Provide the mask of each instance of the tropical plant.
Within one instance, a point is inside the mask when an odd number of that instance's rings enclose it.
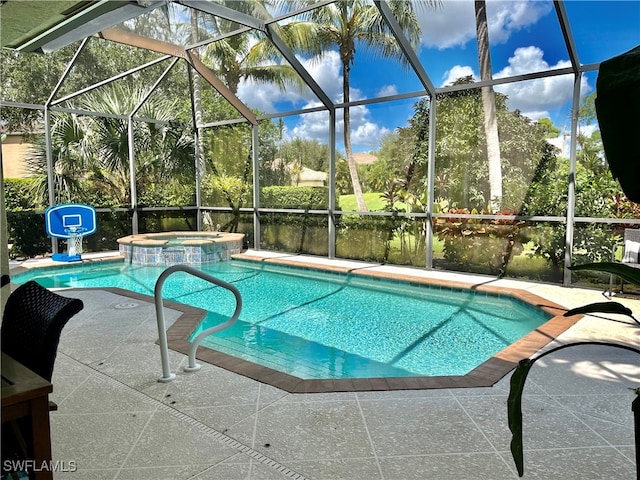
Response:
[[[127,115],[146,97],[143,87],[132,88],[125,84],[117,84],[93,92],[80,101],[81,107],[87,110],[104,113],[108,115],[86,117],[73,114],[53,113],[51,136],[55,202],[82,201],[90,194],[91,185],[98,189],[108,205],[125,205],[130,202],[130,187],[129,143],[127,122],[112,115]],[[156,95],[145,102],[139,112],[142,117],[155,119],[162,123],[133,121],[136,188],[142,193],[146,187],[156,189],[155,185],[189,185],[194,177],[193,152],[193,142],[190,130],[173,121],[174,104]],[[32,191],[42,205],[49,205],[46,151],[44,136],[38,136],[27,159],[34,180]]]
[[[55,203],[75,201],[82,197],[82,177],[86,171],[88,159],[86,155],[86,135],[76,115],[54,112],[51,116],[51,150],[54,197]],[[36,135],[26,157],[27,168],[31,175],[32,179],[30,191],[37,203],[42,206],[49,205],[48,164],[46,154],[46,144],[44,135]]]
[[[404,66],[408,66],[408,62],[399,47],[377,7],[364,0],[335,2],[316,8],[303,15],[304,20],[292,22],[292,27],[305,33],[298,36],[302,41],[292,47],[302,50],[303,54],[312,53],[317,61],[332,48],[337,48],[342,65],[342,101],[347,105],[343,111],[343,138],[353,190],[360,211],[367,211],[352,148],[350,131],[351,127],[349,103],[350,99],[350,73],[355,60],[356,49],[366,51],[374,57],[379,57],[396,59]],[[440,3],[435,1],[413,3],[404,1],[389,1],[389,6],[411,44],[416,48],[420,40],[420,28],[414,12],[414,5],[424,5],[433,6]],[[305,0],[284,1],[295,9],[313,3]]]
[[[204,50],[203,60],[235,95],[238,91],[241,80],[250,80],[254,82],[277,85],[283,92],[287,87],[293,87],[299,90],[305,89],[305,83],[290,65],[281,62],[281,57],[272,42],[266,36],[260,36],[254,31],[238,33],[234,35],[227,35],[243,26],[233,21],[219,17],[208,17],[205,21],[212,34],[220,35],[222,38],[208,44]],[[267,7],[272,3],[268,0],[225,0],[220,3],[229,5],[233,9],[262,20],[272,19]],[[286,25],[282,30],[290,28]]]
[[[180,183],[191,182],[194,177],[193,152],[193,140],[190,130],[174,121],[175,106],[173,102],[155,95],[147,99],[137,113],[140,117],[154,119],[161,123],[133,121],[134,151],[136,182],[136,188],[142,190],[146,184],[174,181]],[[130,168],[128,122],[111,116],[92,116],[84,119],[88,139],[86,156],[95,160],[92,166],[92,179],[102,182],[104,187],[114,195],[118,203],[125,204],[129,202]],[[105,89],[94,92],[81,101],[83,108],[90,111],[121,115],[130,115],[146,96],[145,88],[114,84]]]

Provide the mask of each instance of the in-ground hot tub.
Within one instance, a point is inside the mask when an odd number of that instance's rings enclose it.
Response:
[[[240,233],[175,231],[132,235],[118,239],[120,255],[124,257],[126,262],[143,265],[203,264],[229,260],[233,254],[241,253],[245,234]]]

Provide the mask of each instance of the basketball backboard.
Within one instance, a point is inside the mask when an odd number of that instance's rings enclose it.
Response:
[[[96,213],[94,208],[88,205],[82,204],[61,204],[50,207],[45,211],[45,216],[46,232],[48,236],[60,238],[69,238],[71,233],[75,231],[82,232],[83,236],[89,235],[95,233],[97,227],[96,222]]]

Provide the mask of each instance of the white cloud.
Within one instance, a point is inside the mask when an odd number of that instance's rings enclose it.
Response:
[[[315,60],[301,60],[301,62],[310,75],[328,96],[334,101],[338,101],[342,96],[342,77],[341,73],[342,67],[339,53],[335,51],[326,51],[322,58]]]
[[[518,109],[529,118],[536,119],[549,116],[549,110],[557,109],[571,102],[572,97],[574,77],[569,74],[495,86],[495,90],[508,96],[508,104],[511,109]],[[548,64],[544,59],[544,52],[538,47],[531,46],[516,49],[513,56],[509,58],[509,65],[495,74],[494,78],[499,78],[545,70],[562,68],[570,66],[569,60],[560,61],[553,65]],[[581,88],[583,94],[590,93],[591,87],[583,76]]]
[[[341,72],[342,68],[338,52],[329,51],[319,60],[312,61],[301,59],[301,62],[309,73],[333,102],[342,103],[342,80]],[[355,150],[357,147],[376,148],[380,138],[388,133],[389,129],[380,125],[371,119],[370,111],[365,105],[350,107],[351,133],[351,139]],[[329,116],[327,112],[320,111],[300,115],[299,120],[296,124],[285,132],[285,138],[295,138],[316,139],[324,143],[328,143],[329,127]],[[283,94],[276,89],[272,89],[265,96],[260,92],[250,92],[247,83],[247,93],[253,95],[252,99],[270,98],[272,103],[278,100],[295,98],[295,94],[291,93]],[[322,105],[310,90],[306,95],[296,97],[300,103],[297,108],[305,109]],[[338,143],[342,144],[343,132],[343,119],[342,110],[338,110],[336,121],[336,135]],[[386,85],[381,88],[379,95],[393,95],[398,93],[395,85]],[[350,88],[350,96],[352,101],[365,98],[361,90],[354,88]]]
[[[550,12],[552,8],[551,2],[527,1],[492,1],[487,3],[487,12],[489,28],[489,36],[491,43],[495,44],[504,43],[508,40],[512,32],[526,28],[538,22],[539,19]]]
[[[382,126],[372,120],[369,109],[363,105],[350,107],[351,139],[354,150],[364,149],[368,150],[377,148],[379,139],[388,134],[391,130]],[[320,111],[301,115],[300,120],[295,126],[285,132],[285,139],[291,139],[297,137],[309,139],[316,139],[323,143],[328,143],[329,131],[329,116],[327,112]],[[338,109],[336,119],[336,138],[338,144],[342,144],[344,126],[343,109]],[[317,102],[305,105],[305,109],[321,105]]]
[[[354,128],[352,127],[351,141],[356,150],[360,147],[366,147],[370,150],[379,148],[379,140],[389,134],[392,130],[369,121],[367,121]]]
[[[562,134],[557,137],[553,138],[547,138],[546,141],[560,150],[562,156],[568,157],[569,145],[569,140]]]
[[[437,9],[426,7],[417,10],[417,17],[422,29],[422,44],[427,47],[436,48],[441,50],[453,47],[463,47],[471,40],[475,41],[476,34],[474,0],[459,0],[457,1],[446,1]],[[487,12],[490,40],[492,44],[505,43],[513,32],[526,28],[534,24],[543,16],[549,13],[552,9],[550,2],[526,1],[505,1],[493,0],[487,2]]]
[[[508,98],[507,103],[510,109],[518,109],[524,115],[534,120],[551,116],[550,111],[563,107],[572,102],[574,76],[568,74],[494,86],[495,91],[505,94]],[[567,60],[562,60],[551,66],[544,58],[544,53],[540,48],[533,46],[516,49],[508,61],[508,66],[494,74],[494,78],[503,78],[517,75],[569,67],[571,63]],[[471,75],[477,81],[479,77],[469,65],[456,65],[445,73],[442,86],[450,85],[454,81],[459,78]],[[581,92],[584,96],[591,92],[592,88],[585,77],[582,77]]]
[[[258,84],[252,81],[242,80],[239,85],[237,95],[246,105],[253,109],[257,109],[263,112],[270,113],[276,112],[275,101],[284,101],[288,100],[294,104],[300,100],[300,94],[292,89],[282,92],[276,85],[270,84]]]
[[[449,70],[445,72],[444,79],[441,86],[446,86],[451,84],[458,79],[464,77],[471,76],[476,81],[478,77],[470,66],[456,65]]]
[[[456,46],[462,46],[475,37],[475,18],[473,5],[473,1],[456,1],[454,2],[445,2],[434,11],[434,8],[425,7],[417,10],[416,15],[422,31],[422,45],[429,47],[434,47],[440,49],[444,49]],[[455,29],[451,27],[455,25]]]
[[[379,97],[398,95],[398,90],[396,85],[383,85],[378,91],[376,96]]]
[[[297,137],[305,139],[317,139],[323,143],[328,143],[329,129],[329,114],[325,111],[318,111],[304,114],[300,116],[300,119],[293,128],[289,129],[285,132],[285,139],[291,139]],[[310,108],[322,105],[318,102],[313,102],[304,106]]]
[[[589,125],[581,125],[578,130],[579,130],[579,134],[585,135],[587,137],[591,137],[591,136],[595,131],[599,130],[599,125],[595,124],[591,124]]]
[[[275,105],[278,102],[289,102],[294,106],[290,109],[301,108],[302,103],[315,102],[317,98],[310,88],[300,92],[290,86],[283,92],[274,84],[259,84],[250,79],[244,79],[239,83],[238,97],[251,108],[256,108],[264,112],[273,113],[278,110]],[[341,66],[339,54],[333,51],[329,51],[320,59],[311,61],[307,60],[300,60],[302,64],[310,75],[328,96],[334,101],[339,101],[342,96],[342,85]]]

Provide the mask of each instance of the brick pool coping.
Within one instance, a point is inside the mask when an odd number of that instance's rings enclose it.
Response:
[[[406,273],[392,273],[363,268],[320,264],[284,258],[264,258],[239,254],[234,259],[258,263],[291,266],[302,268],[416,283],[442,289],[471,289],[478,292],[510,297],[535,306],[554,316],[547,322],[501,351],[465,375],[457,376],[373,378],[351,379],[303,379],[208,348],[200,346],[196,353],[196,359],[292,393],[314,393],[403,390],[485,387],[494,385],[514,368],[520,360],[530,357],[576,323],[583,315],[563,316],[567,309],[549,300],[524,290],[447,280],[420,277]],[[169,349],[188,355],[191,344],[188,339],[206,315],[206,310],[164,299],[164,307],[181,312],[180,316],[166,332]],[[118,288],[106,287],[97,289],[153,304],[154,297]],[[22,266],[11,270],[13,275],[28,269]]]

